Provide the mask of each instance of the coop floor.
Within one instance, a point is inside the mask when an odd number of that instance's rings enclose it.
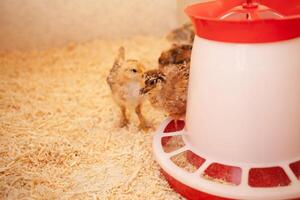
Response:
[[[138,37],[129,40],[95,41],[80,45],[71,44],[64,48],[43,51],[4,53],[0,54],[0,199],[119,199],[125,200],[144,199],[181,199],[178,195],[171,190],[161,175],[157,163],[153,160],[151,145],[153,133],[138,132],[137,125],[138,121],[134,114],[131,118],[132,123],[128,128],[120,129],[117,126],[120,114],[118,108],[111,98],[110,91],[105,80],[120,45],[125,45],[129,58],[136,58],[142,60],[149,69],[157,66],[157,59],[163,49],[168,48],[169,44],[163,39],[148,37]],[[164,114],[155,110],[146,102],[143,111],[148,120],[156,126],[165,118]]]

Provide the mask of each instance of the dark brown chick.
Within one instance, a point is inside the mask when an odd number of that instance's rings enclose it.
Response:
[[[144,100],[143,96],[140,94],[140,90],[144,85],[143,73],[145,68],[139,61],[135,60],[125,60],[125,51],[124,47],[119,48],[119,53],[107,78],[107,82],[111,89],[115,102],[119,105],[121,112],[121,117],[120,128],[128,125],[129,121],[126,114],[126,109],[134,109],[139,119],[140,123],[139,128],[145,130],[149,128],[143,115],[142,114],[141,107]]]
[[[187,23],[182,26],[172,31],[167,35],[167,39],[171,42],[175,44],[190,44],[192,45],[194,40],[195,34],[195,32],[193,24],[189,23]]]
[[[173,45],[171,48],[161,53],[161,54],[158,60],[159,64],[159,70],[165,74],[168,73],[166,72],[173,69],[170,69],[170,68],[178,66],[181,64],[187,63],[186,64],[186,66],[189,67],[189,65],[191,58],[192,49],[192,45]]]
[[[186,112],[187,97],[189,74],[189,68],[186,63],[185,63],[174,66],[170,66],[171,70],[166,74],[162,75],[161,71],[157,70],[157,71],[146,72],[148,76],[145,76],[145,87],[140,92],[144,94],[148,94],[149,99],[152,105],[165,111],[171,117],[175,119],[175,122],[180,119],[184,117]]]

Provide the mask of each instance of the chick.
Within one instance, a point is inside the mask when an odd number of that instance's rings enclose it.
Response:
[[[130,60],[132,59],[125,60],[125,51],[124,47],[120,47],[118,55],[109,74],[107,78],[107,82],[111,89],[115,102],[119,105],[121,112],[121,116],[120,127],[124,127],[128,125],[129,121],[126,114],[127,109],[134,109],[140,121],[139,128],[144,130],[148,130],[149,126],[148,126],[144,117],[141,110],[142,104],[145,98],[140,94],[140,90],[144,85],[143,73],[145,69],[143,65],[139,61],[135,60]]]
[[[187,44],[183,45],[174,45],[169,49],[161,53],[161,54],[158,60],[160,72],[161,70],[163,73],[167,73],[168,70],[173,70],[169,68],[175,67],[180,64],[186,63],[186,66],[189,67],[189,65],[191,58],[192,49],[192,45],[188,45]]]
[[[189,75],[189,68],[186,63],[170,66],[171,70],[164,74],[159,70],[155,70],[151,71],[145,73],[145,87],[141,89],[141,94],[147,94],[152,105],[165,111],[170,117],[174,118],[176,126],[178,120],[185,117],[187,100],[187,96]]]
[[[189,65],[188,67],[186,62],[182,64],[178,65],[173,69],[175,70],[169,71],[169,72],[166,76],[165,82],[162,87],[162,91],[164,99],[164,108],[170,116],[174,118],[176,123],[179,119],[185,117],[187,101],[188,84],[189,78]]]
[[[171,42],[177,44],[193,44],[194,39],[195,35],[195,31],[192,23],[187,23],[182,26],[174,30],[167,35],[167,39]]]

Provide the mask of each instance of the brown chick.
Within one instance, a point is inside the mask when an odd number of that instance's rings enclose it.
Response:
[[[188,84],[189,78],[189,68],[186,63],[178,65],[166,75],[166,79],[165,82],[162,87],[162,91],[164,99],[164,107],[167,112],[172,117],[176,120],[177,120],[185,116],[186,111],[187,99]]]
[[[178,120],[184,117],[186,112],[187,97],[189,74],[189,68],[186,63],[185,63],[174,66],[169,67],[173,69],[163,76],[160,70],[146,72],[145,81],[145,87],[141,91],[142,94],[148,94],[149,99],[152,105],[163,110],[168,113],[170,117],[174,118],[176,125]]]
[[[186,66],[189,67],[189,65],[191,58],[192,49],[192,45],[188,45],[186,44],[184,45],[174,45],[169,49],[161,53],[161,54],[158,60],[159,64],[159,70],[163,72],[164,74],[168,73],[166,72],[173,69],[170,69],[170,68],[178,66],[181,64],[187,63],[186,64]]]
[[[171,42],[175,44],[193,44],[194,38],[195,36],[195,32],[193,24],[189,23],[187,23],[182,26],[172,31],[167,35],[167,39]]]
[[[129,121],[126,114],[126,109],[134,109],[139,119],[140,123],[139,128],[145,130],[149,128],[143,115],[141,109],[142,104],[144,100],[143,96],[140,94],[140,90],[144,85],[143,77],[143,73],[145,69],[143,65],[136,60],[125,60],[125,51],[124,47],[120,47],[118,55],[109,74],[107,78],[107,82],[111,89],[115,102],[119,105],[121,112],[121,117],[120,128],[128,125]]]

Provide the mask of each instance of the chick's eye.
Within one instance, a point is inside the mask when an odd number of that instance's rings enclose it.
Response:
[[[156,84],[157,81],[155,79],[150,81],[150,85],[152,85]]]
[[[137,73],[137,70],[136,69],[132,69],[131,70],[133,73]]]

